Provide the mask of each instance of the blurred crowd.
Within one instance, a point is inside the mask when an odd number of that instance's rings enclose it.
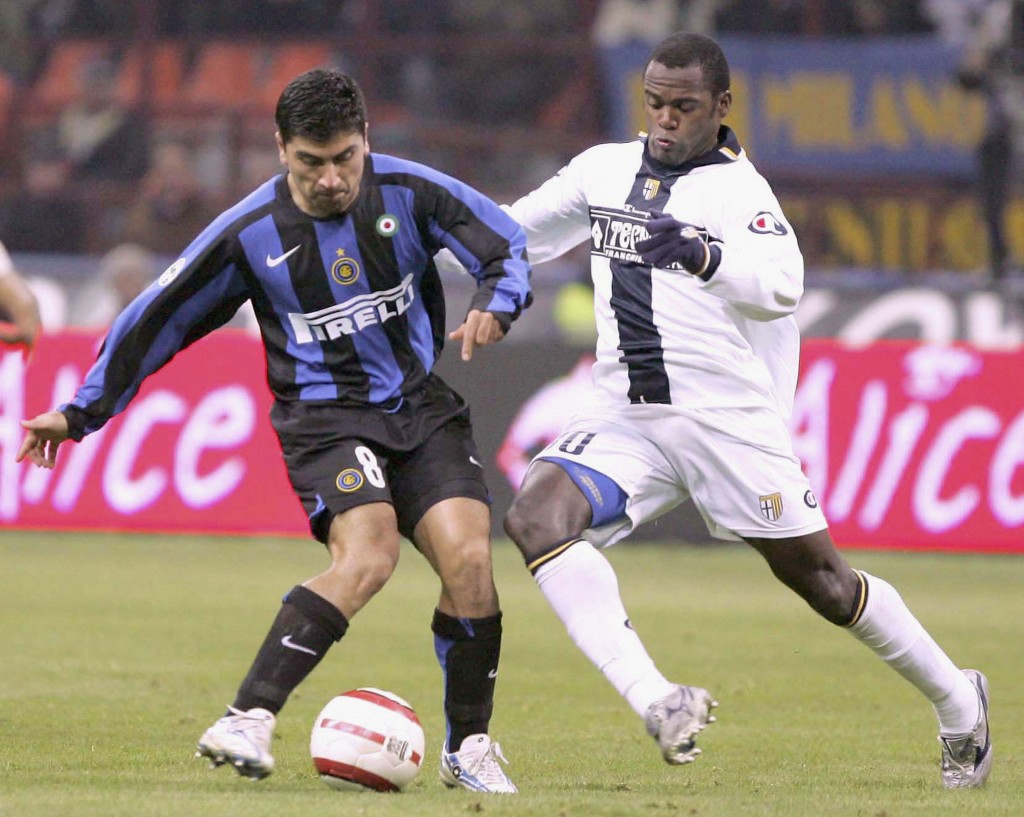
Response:
[[[634,40],[653,43],[671,30],[686,29],[715,34],[814,37],[935,36],[969,48],[988,5],[1015,5],[1011,0],[446,0],[140,0],[4,0],[0,5],[0,239],[12,253],[87,253],[99,258],[120,247],[129,247],[118,259],[152,275],[237,195],[278,170],[272,139],[272,107],[276,92],[290,76],[271,71],[267,43],[290,51],[275,56],[282,72],[304,70],[303,58],[330,62],[358,77],[369,94],[372,147],[423,161],[467,179],[499,199],[534,186],[584,146],[605,139],[598,74],[593,65],[595,49]],[[964,77],[981,88],[1001,43],[995,42]],[[108,271],[97,277],[113,300],[140,282],[122,287]],[[990,224],[998,222],[1006,191],[994,190],[987,201]],[[1003,271],[1009,267],[1004,237],[993,227],[993,250]],[[1017,126],[1006,117],[992,124],[988,139],[999,148],[998,134]],[[259,93],[240,91],[237,82],[262,83]],[[175,72],[170,93],[160,85],[168,71]],[[213,78],[213,88],[197,88],[203,74]],[[131,61],[141,47],[146,56],[141,67]],[[65,74],[55,73],[77,53]],[[218,63],[210,43],[223,48]],[[89,46],[72,53],[67,43]],[[161,47],[173,43],[173,60]],[[239,53],[250,57],[243,72]]]

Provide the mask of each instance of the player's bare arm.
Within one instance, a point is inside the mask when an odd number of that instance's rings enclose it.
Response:
[[[20,278],[14,275],[2,275],[0,279],[0,303],[10,315],[12,323],[8,324],[0,323],[0,344],[23,344],[31,349],[40,330],[41,321],[38,304],[31,291]]]
[[[55,466],[57,449],[61,443],[68,439],[69,433],[67,420],[63,413],[55,410],[41,414],[30,420],[22,421],[21,425],[27,431],[16,457],[16,462],[22,462],[27,456],[35,466],[51,469]]]
[[[449,339],[462,342],[461,358],[465,361],[471,360],[476,346],[483,346],[500,341],[505,335],[500,323],[492,313],[487,311],[471,310],[468,314],[465,321],[455,330],[449,333]]]

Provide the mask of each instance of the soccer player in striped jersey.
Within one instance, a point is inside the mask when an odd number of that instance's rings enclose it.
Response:
[[[252,303],[265,346],[269,386],[275,399],[271,414],[294,490],[308,513],[311,532],[330,552],[330,567],[289,591],[231,707],[199,740],[198,753],[254,779],[267,776],[275,764],[269,748],[276,717],[288,696],[345,633],[351,619],[389,579],[398,559],[400,535],[411,540],[438,574],[442,588],[431,626],[444,680],[447,730],[439,770],[444,783],[491,794],[517,791],[503,770],[501,749],[488,735],[501,641],[501,612],[491,570],[489,500],[464,400],[432,372],[444,344],[445,301],[433,256],[442,246],[451,249],[479,284],[464,321],[451,335],[468,361],[477,347],[499,341],[531,299],[523,231],[497,204],[455,179],[422,165],[370,151],[364,97],[354,80],[339,72],[317,69],[298,76],[285,88],[276,106],[276,145],[284,170],[210,223],[169,269],[116,319],[90,372],[70,403],[23,423],[27,432],[18,456],[52,468],[59,443],[95,432],[130,402],[143,380],[181,350],[227,321],[246,300]]]
[[[643,101],[649,134],[633,143],[597,145],[574,158],[559,174],[511,206],[510,213],[525,227],[531,263],[548,261],[584,241],[590,242],[598,338],[593,376],[596,396],[534,460],[504,522],[540,587],[578,645],[638,713],[669,763],[689,763],[697,757],[696,736],[713,718],[714,699],[704,688],[672,684],[655,667],[627,617],[612,568],[599,550],[690,497],[717,538],[746,541],[764,557],[774,574],[826,619],[846,629],[928,697],[938,715],[944,786],[966,787],[984,784],[992,760],[987,721],[987,681],[979,671],[958,669],[913,616],[891,584],[850,567],[831,541],[826,522],[793,451],[787,425],[798,370],[799,338],[793,314],[802,293],[803,262],[793,231],[769,186],[747,158],[735,134],[722,123],[732,104],[728,64],[719,45],[701,34],[675,34],[657,45],[643,71]]]

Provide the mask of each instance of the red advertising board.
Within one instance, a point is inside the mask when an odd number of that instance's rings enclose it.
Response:
[[[983,352],[965,345],[939,346],[885,341],[861,348],[845,347],[833,341],[805,341],[800,380],[792,422],[795,446],[838,543],[845,547],[1024,552],[1024,352]]]
[[[81,444],[65,444],[53,472],[13,462],[23,434],[19,421],[69,399],[94,358],[99,338],[93,334],[66,334],[44,337],[29,364],[16,351],[0,351],[0,524],[8,527],[309,535],[304,515],[289,486],[278,444],[267,417],[270,402],[260,341],[240,331],[220,330],[183,353],[147,381],[127,410]],[[792,425],[795,446],[840,546],[1024,553],[1024,352],[983,352],[965,345],[939,346],[885,341],[856,349],[826,339],[805,341]],[[514,422],[517,409],[546,386],[529,373],[553,355],[550,347],[523,342],[490,348],[485,368],[450,365],[457,386],[475,407],[474,419],[481,448],[493,461]],[[499,520],[509,499],[496,460],[487,464]],[[487,377],[495,371],[501,374],[500,415]],[[566,354],[566,375],[579,354]]]
[[[177,356],[168,366],[147,380],[127,410],[80,444],[67,443],[60,449],[56,468],[51,471],[13,462],[23,434],[18,421],[68,400],[92,363],[100,339],[93,333],[44,336],[27,365],[20,352],[0,352],[0,522],[14,527],[58,529],[113,529],[239,533],[308,534],[305,516],[288,483],[278,443],[267,418],[271,400],[265,379],[265,363],[260,343],[240,330],[220,330]]]

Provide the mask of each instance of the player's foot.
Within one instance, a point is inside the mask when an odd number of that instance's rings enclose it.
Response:
[[[476,734],[465,737],[457,753],[449,751],[446,746],[442,747],[440,770],[440,776],[443,783],[450,788],[461,787],[481,793],[509,794],[517,792],[517,788],[505,773],[499,762],[507,764],[508,760],[504,756],[498,743],[494,742],[485,734]]]
[[[717,719],[709,712],[718,705],[707,690],[697,687],[679,685],[669,695],[652,703],[645,714],[644,721],[647,731],[658,743],[665,761],[670,764],[677,765],[693,762],[702,751],[695,744],[698,733]]]
[[[197,746],[196,757],[205,757],[210,760],[212,769],[224,764],[231,764],[240,775],[254,779],[263,779],[273,771],[274,759],[270,753],[270,745],[276,721],[275,716],[266,709],[258,708],[242,711],[229,707],[230,713],[216,721],[201,737]]]
[[[980,787],[984,784],[990,772],[993,756],[988,723],[988,682],[986,676],[980,672],[972,669],[964,669],[964,673],[977,690],[980,703],[980,712],[978,722],[972,732],[964,736],[954,737],[938,736],[942,749],[942,765],[941,772],[943,784],[945,788]]]

